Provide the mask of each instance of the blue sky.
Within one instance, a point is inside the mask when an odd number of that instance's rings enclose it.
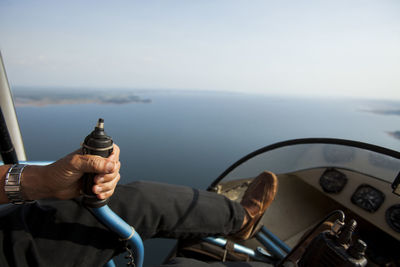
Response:
[[[341,96],[396,99],[400,99],[400,1],[371,1],[367,0],[353,1],[206,1],[152,1],[23,1],[0,0],[0,48],[5,62],[10,85],[15,86],[141,88],[191,89],[225,91],[258,92],[267,94]]]

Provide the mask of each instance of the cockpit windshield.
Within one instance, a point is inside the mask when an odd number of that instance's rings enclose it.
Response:
[[[279,146],[270,146],[259,150],[249,155],[236,163],[222,175],[225,181],[234,179],[251,177],[265,170],[269,170],[278,174],[283,173],[288,173],[297,171],[322,167],[333,167],[347,169],[368,175],[388,182],[392,182],[400,172],[400,159],[397,152],[361,143],[342,140],[336,140],[336,144],[333,140],[322,140],[322,142],[312,142],[312,140],[303,139],[284,143]]]

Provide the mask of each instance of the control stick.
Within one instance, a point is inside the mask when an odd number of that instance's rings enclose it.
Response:
[[[97,155],[105,158],[109,157],[113,150],[113,143],[112,138],[105,133],[104,128],[104,121],[101,117],[97,123],[96,127],[94,129],[85,139],[82,145],[83,154]],[[83,204],[88,207],[92,208],[96,208],[101,207],[107,204],[108,200],[109,199],[99,200],[92,190],[94,183],[94,178],[96,174],[92,173],[86,173],[83,178],[83,194],[84,192]]]

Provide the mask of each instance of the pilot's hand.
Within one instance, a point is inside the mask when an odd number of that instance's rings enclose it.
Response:
[[[96,173],[94,180],[94,185],[92,189],[99,199],[105,199],[110,197],[114,192],[116,186],[120,178],[119,172],[120,168],[119,156],[120,150],[118,146],[114,144],[113,153],[107,158],[103,158],[99,156],[91,155],[82,155],[80,149],[47,166],[27,166],[23,174],[23,180],[21,183],[23,186],[23,192],[27,199],[39,199],[51,197],[61,199],[68,199],[76,197],[80,195],[82,184],[82,177],[84,173]],[[37,175],[35,177],[30,175]]]

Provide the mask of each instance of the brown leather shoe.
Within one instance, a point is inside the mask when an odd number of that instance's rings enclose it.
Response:
[[[243,197],[241,203],[246,212],[246,217],[247,221],[240,231],[232,237],[244,240],[248,239],[252,237],[256,231],[256,226],[260,220],[266,210],[274,199],[277,192],[278,184],[278,180],[275,174],[271,172],[265,171],[254,179],[245,192]]]

